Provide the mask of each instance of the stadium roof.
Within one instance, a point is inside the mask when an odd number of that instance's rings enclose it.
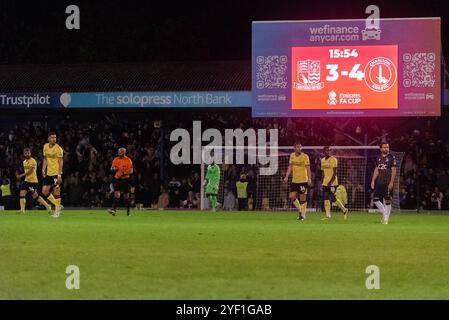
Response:
[[[216,61],[196,62],[188,61],[184,62],[127,63],[83,64],[56,64],[52,65],[44,64],[0,65],[0,92],[50,92],[103,91],[241,91],[251,90],[251,61]]]

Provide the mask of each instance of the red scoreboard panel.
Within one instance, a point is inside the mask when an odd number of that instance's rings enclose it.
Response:
[[[292,109],[377,109],[398,109],[397,58],[397,45],[381,45],[379,46],[337,46],[315,47],[292,47]]]

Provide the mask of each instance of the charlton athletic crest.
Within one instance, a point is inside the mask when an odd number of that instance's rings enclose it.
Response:
[[[324,83],[320,81],[320,60],[313,60],[307,59],[309,60],[301,60],[297,61],[297,82],[293,82],[293,86],[295,90],[302,91],[313,91],[320,90],[324,87]]]

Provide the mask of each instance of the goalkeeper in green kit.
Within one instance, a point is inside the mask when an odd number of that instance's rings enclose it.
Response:
[[[217,207],[217,196],[219,187],[220,177],[220,167],[214,162],[207,166],[207,171],[205,179],[204,184],[206,187],[206,195],[208,198],[212,208],[212,211],[215,212]]]

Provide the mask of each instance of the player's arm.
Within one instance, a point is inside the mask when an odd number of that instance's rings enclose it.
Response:
[[[389,190],[392,190],[394,186],[394,182],[397,172],[397,165],[396,158],[393,156],[391,156],[391,166],[392,164],[391,170],[391,174],[390,181],[388,186]]]
[[[209,179],[210,172],[209,171],[209,167],[207,167],[206,175],[204,180],[203,182],[203,186],[207,186]]]
[[[19,173],[19,171],[16,171],[16,178],[19,179],[20,179],[25,176],[25,173]]]
[[[390,181],[388,186],[389,190],[392,190],[394,185],[394,181],[397,173],[397,169],[396,167],[392,167],[391,170],[391,176]]]
[[[16,178],[19,179],[20,179],[28,175],[31,175],[35,169],[35,167],[30,167],[30,168],[22,173],[19,173],[19,171],[16,172]]]
[[[114,173],[116,172],[118,168],[117,169],[117,164],[115,158],[112,162],[110,170]]]
[[[45,155],[43,159],[42,170],[42,176],[45,177],[46,177],[47,167],[47,160]]]
[[[328,184],[329,187],[332,186],[333,182],[334,182],[337,176],[338,161],[337,158],[334,158],[333,165],[333,174]]]
[[[16,177],[18,180],[21,179],[26,176],[32,173],[33,172],[33,168],[32,168],[28,169],[28,170],[21,173],[18,172],[20,171],[16,171]]]
[[[221,175],[221,170],[219,166],[217,166],[218,170],[217,171],[218,179]]]
[[[377,165],[374,170],[373,175],[371,182],[371,188],[374,189],[375,183],[376,180],[379,174],[379,173]]]
[[[32,173],[34,169],[32,168],[28,169],[28,170],[24,172],[19,174],[19,173],[16,174],[16,178],[19,179],[20,179],[28,175],[32,174]]]
[[[333,169],[333,174],[327,186],[332,186],[333,183],[337,176],[337,169],[335,166]]]
[[[133,168],[132,161],[129,161],[127,170],[126,171],[125,173],[124,171],[124,175],[128,176],[132,174],[133,174]]]
[[[63,165],[63,159],[64,158],[60,157],[58,159],[59,168],[58,177],[58,183],[60,184],[62,181]]]
[[[310,165],[306,165],[306,167],[308,178],[308,182],[307,182],[310,187],[311,183],[311,174]]]
[[[215,186],[215,192],[217,192],[218,194],[219,184],[221,174],[221,170],[219,166],[217,166],[216,176],[216,180],[217,182]]]
[[[63,158],[61,157],[59,158],[58,159],[59,170],[58,175],[61,176],[63,172]]]
[[[305,165],[307,173],[308,179],[307,183],[309,187],[310,185],[311,187],[311,175],[310,164],[310,160],[307,154],[306,156],[306,161]]]
[[[287,183],[288,181],[288,179],[292,171],[292,167],[290,163],[287,169],[286,174],[284,178],[284,182]]]
[[[59,170],[58,171],[58,175],[57,180],[58,178],[58,184],[61,184],[62,180],[63,168],[63,150],[60,146],[57,156],[58,156],[58,166]]]

